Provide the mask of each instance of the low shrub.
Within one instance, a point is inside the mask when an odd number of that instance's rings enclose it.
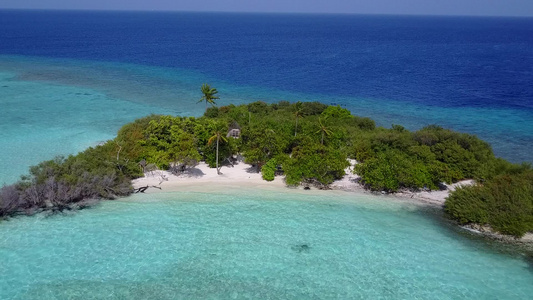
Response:
[[[273,158],[274,159],[270,159],[266,164],[262,166],[261,170],[262,178],[267,181],[273,181],[275,177],[275,173],[277,166],[277,159]]]
[[[526,170],[521,173],[513,174],[504,174],[497,176],[493,179],[481,185],[459,188],[450,195],[446,201],[445,206],[446,213],[453,219],[462,224],[475,223],[484,225],[487,224],[499,232],[519,237],[529,231],[533,231],[533,170]]]

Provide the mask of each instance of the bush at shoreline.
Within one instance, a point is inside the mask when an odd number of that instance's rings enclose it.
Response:
[[[457,221],[461,224],[467,224],[471,223],[480,224],[488,224],[495,230],[501,233],[520,237],[529,231],[533,231],[533,170],[529,169],[513,174],[506,174],[500,175],[482,185],[480,184],[472,186],[460,187],[450,194],[445,204],[445,211],[451,218]]]
[[[412,132],[399,125],[393,125],[390,129],[379,127],[370,119],[352,115],[347,109],[315,102],[290,103],[285,100],[271,105],[260,101],[244,105],[232,105],[208,108],[202,118],[151,115],[122,126],[115,139],[75,155],[44,162],[30,169],[30,174],[17,183],[0,189],[0,217],[22,212],[30,214],[40,210],[63,210],[88,199],[110,199],[132,193],[131,180],[142,175],[143,171],[155,168],[166,169],[179,173],[203,160],[212,167],[231,163],[234,156],[242,153],[246,163],[256,165],[265,180],[272,180],[276,173],[284,173],[286,185],[312,184],[322,188],[343,177],[350,158],[358,160],[355,171],[361,178],[361,183],[370,190],[392,192],[405,189],[414,190],[438,190],[443,182],[451,183],[466,179],[475,179],[484,185],[460,189],[452,194],[446,204],[446,211],[450,217],[462,223],[491,224],[496,230],[518,236],[531,229],[531,199],[522,197],[533,179],[530,165],[516,165],[495,157],[489,144],[472,135],[452,131],[433,125]],[[230,129],[239,130],[238,139],[228,135]],[[507,187],[503,184],[505,177],[513,183]]]

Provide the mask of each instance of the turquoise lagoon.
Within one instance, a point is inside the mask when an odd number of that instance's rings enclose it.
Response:
[[[331,191],[293,191],[250,190],[230,191],[221,189],[210,193],[190,192],[137,195],[116,201],[106,201],[93,208],[66,215],[19,217],[3,222],[0,227],[0,299],[291,299],[528,299],[533,293],[533,267],[520,252],[487,241],[445,222],[437,211],[379,196]]]
[[[197,103],[200,85],[206,82],[220,90],[220,105],[248,103],[252,101],[320,101],[349,108],[356,115],[372,117],[381,127],[399,123],[413,131],[431,123],[478,135],[492,144],[497,155],[515,162],[532,161],[530,152],[533,136],[530,77],[531,20],[527,19],[440,18],[265,15],[216,15],[199,22],[196,14],[1,11],[0,51],[0,185],[15,182],[30,166],[58,155],[69,155],[112,138],[123,124],[151,113],[200,117],[205,105]],[[533,268],[521,251],[492,243],[446,223],[438,212],[375,196],[318,191],[302,194],[289,189],[282,192],[217,190],[206,193],[185,192],[138,195],[121,200],[104,202],[93,208],[66,215],[18,217],[0,224],[0,299],[168,299],[215,298],[316,299],[528,299],[533,293]],[[510,25],[507,31],[492,30]]]
[[[0,164],[0,183],[13,183],[21,175],[27,173],[28,167],[55,156],[72,154],[111,138],[122,125],[135,119],[152,113],[188,116],[201,116],[205,108],[204,104],[197,104],[201,84],[208,81],[220,91],[219,105],[248,103],[254,101],[276,102],[282,100],[320,101],[331,104],[339,104],[351,110],[354,114],[375,119],[378,125],[388,127],[392,124],[401,124],[410,129],[418,129],[425,125],[436,124],[478,135],[493,145],[496,154],[515,162],[530,161],[529,146],[533,136],[533,127],[530,110],[496,107],[436,107],[394,100],[345,97],[291,92],[254,86],[237,85],[198,71],[120,63],[5,55],[0,55],[0,99],[2,106],[0,113]]]
[[[205,108],[204,103],[197,103],[200,97],[199,88],[204,81],[215,82],[222,91],[220,104],[243,104],[256,97],[277,101],[283,99],[310,99],[296,95],[285,98],[278,92],[263,90],[262,95],[250,88],[242,87],[230,87],[199,73],[187,71],[127,64],[9,56],[0,56],[0,133],[0,185],[13,183],[33,165],[56,156],[73,154],[114,137],[121,126],[138,118],[152,114],[165,114],[187,116],[201,116]]]
[[[116,201],[104,202],[94,208],[67,215],[22,217],[3,222],[0,227],[0,299],[109,299],[272,298],[288,298],[489,299],[527,299],[533,292],[532,267],[523,254],[461,231],[441,220],[439,213],[369,195],[327,193],[299,194],[287,189],[284,193],[248,191],[197,193],[166,193],[136,196]],[[206,81],[221,90],[220,104],[287,100],[322,101],[342,104],[358,115],[369,116],[385,127],[393,119],[410,128],[433,123],[473,124],[469,132],[490,132],[488,141],[500,142],[500,149],[512,156],[516,148],[522,158],[530,137],[518,139],[512,137],[529,134],[528,112],[491,108],[433,108],[391,101],[377,107],[372,99],[326,98],[320,95],[302,94],[249,86],[237,86],[198,72],[130,64],[8,56],[0,58],[0,93],[2,104],[0,123],[0,183],[10,183],[26,172],[29,166],[58,155],[72,154],[111,138],[123,124],[151,113],[200,116],[204,109],[204,104],[196,104],[199,86]],[[506,143],[519,144],[522,140],[524,144],[510,149]],[[513,122],[503,122],[502,116]]]

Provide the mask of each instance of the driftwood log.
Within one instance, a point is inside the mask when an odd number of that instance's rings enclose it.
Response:
[[[155,186],[147,186],[149,185],[141,187],[140,187],[136,189],[134,189],[134,193],[143,193],[149,188],[156,188],[161,190],[161,187]]]

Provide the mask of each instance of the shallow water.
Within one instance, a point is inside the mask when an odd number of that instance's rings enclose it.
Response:
[[[0,175],[0,184],[13,182],[21,175],[27,173],[29,166],[52,158],[57,155],[67,155],[76,153],[100,142],[113,138],[120,126],[136,118],[152,113],[164,113],[163,109],[144,104],[139,104],[110,97],[96,90],[75,86],[16,80],[12,73],[0,73],[0,82],[2,111],[0,121],[0,167],[2,171]]]
[[[502,249],[441,222],[435,212],[380,197],[347,193],[300,193],[244,190],[215,193],[165,193],[135,196],[117,201],[103,203],[94,208],[69,215],[22,217],[3,222],[0,227],[0,299],[91,299],[98,298],[121,299],[259,298],[266,299],[324,298],[445,299],[527,299],[533,292],[533,272],[520,254]]]
[[[69,155],[113,137],[122,125],[135,119],[152,113],[191,116],[201,116],[206,106],[196,103],[199,98],[198,88],[205,81],[210,82],[221,91],[219,105],[240,104],[258,100],[273,102],[286,99],[307,101],[318,100],[332,104],[341,104],[357,115],[368,116],[376,120],[379,125],[401,124],[410,129],[416,129],[429,124],[438,124],[478,135],[492,144],[497,154],[513,161],[530,161],[529,147],[533,141],[533,112],[529,110],[500,107],[439,107],[389,100],[375,100],[362,98],[328,97],[321,95],[306,94],[249,86],[240,86],[193,71],[118,63],[95,62],[59,59],[33,58],[14,56],[0,56],[0,99],[2,106],[0,113],[0,168],[4,170],[0,175],[0,183],[12,183],[21,175],[27,173],[27,168],[43,160],[50,159],[57,155]]]
[[[381,127],[399,123],[412,131],[433,123],[460,131],[475,134],[491,143],[497,155],[515,162],[533,161],[529,148],[533,142],[533,56],[530,50],[533,46],[533,18],[495,18],[323,15],[245,14],[55,11],[29,11],[1,10],[0,15],[0,143],[0,184],[14,182],[29,166],[59,154],[71,154],[111,137],[122,124],[150,113],[160,113],[197,116],[203,114],[204,106],[196,103],[200,96],[200,85],[207,82],[220,91],[220,105],[247,103],[258,100],[269,102],[284,100],[320,101],[345,107],[357,115],[372,117]]]
[[[253,101],[320,101],[349,108],[356,115],[372,117],[381,127],[399,123],[412,130],[433,123],[478,135],[492,144],[496,154],[514,162],[532,161],[530,150],[533,139],[532,36],[532,19],[296,15],[13,11],[0,11],[0,164],[0,183],[11,183],[27,171],[27,167],[54,156],[71,154],[113,137],[122,124],[151,113],[200,116],[205,106],[197,103],[200,85],[206,81],[220,91],[219,105],[247,103]],[[350,194],[320,193],[307,194],[246,191],[217,191],[209,193],[174,193],[136,196],[111,202],[70,215],[22,217],[0,223],[0,299],[114,299],[267,298],[508,299],[527,299],[533,292],[532,267],[518,251],[494,244],[442,222],[438,213],[403,204]]]
[[[200,98],[198,88],[206,78],[195,72],[117,63],[110,63],[11,56],[0,56],[0,102],[2,106],[0,113],[0,166],[0,184],[15,182],[20,175],[27,173],[28,167],[58,155],[74,154],[98,143],[114,137],[121,126],[138,118],[152,114],[166,114],[188,116],[201,116],[206,108],[203,103],[197,103]],[[229,87],[219,104],[237,104],[248,102],[252,94],[261,97],[253,89],[244,87]],[[278,93],[262,90],[264,97],[275,102],[284,98]],[[222,84],[218,87],[225,91],[226,87]],[[295,94],[292,99],[299,98]]]

